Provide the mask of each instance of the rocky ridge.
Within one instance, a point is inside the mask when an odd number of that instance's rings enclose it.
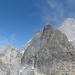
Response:
[[[33,38],[30,39],[20,50],[21,51],[19,51],[12,46],[10,45],[6,45],[0,48],[0,75],[75,75],[75,50],[73,42],[74,41],[74,30],[71,29],[74,29],[74,23],[75,25],[74,19],[69,19],[71,18],[65,20],[65,21],[59,29],[56,29],[54,28],[50,25],[46,25],[43,30],[44,31],[37,30]],[[68,34],[69,31],[70,34]],[[69,29],[65,29],[66,28],[67,28]],[[73,31],[73,34],[70,33],[72,33]],[[72,24],[72,28],[71,26]],[[68,32],[66,31],[68,30]]]
[[[18,51],[12,46],[8,44],[9,45],[6,45],[0,48],[0,75],[18,75],[19,70],[20,68],[20,63],[21,65],[20,61],[19,56],[20,55]]]
[[[54,28],[50,25],[48,25],[44,27],[43,31],[39,32],[38,37],[36,33],[35,35],[30,43],[30,44],[24,53],[22,58],[21,61],[22,66],[24,66],[28,68],[25,68],[22,73],[22,75],[25,75],[23,74],[28,75],[56,75],[56,74],[53,73],[55,72],[60,72],[62,73],[57,75],[63,75],[62,74],[64,73],[65,75],[67,71],[68,73],[70,68],[72,70],[70,71],[75,70],[75,64],[74,66],[75,62],[74,64],[75,60],[75,50],[74,48],[68,40],[65,34],[64,34],[60,31]],[[67,66],[67,63],[73,65],[71,66]],[[28,65],[31,67],[27,67]],[[34,74],[31,73],[33,72]],[[28,73],[27,71],[28,69]]]

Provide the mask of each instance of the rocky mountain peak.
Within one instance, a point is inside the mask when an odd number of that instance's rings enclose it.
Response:
[[[52,47],[54,47],[58,48],[62,47],[62,49],[64,45],[65,47],[71,49],[69,48],[73,45],[70,46],[70,44],[65,34],[64,34],[60,31],[56,29],[49,25],[46,25],[43,30],[42,35],[43,36],[41,36],[43,40],[42,39],[43,43],[43,46],[45,44],[49,44],[50,49]],[[54,46],[54,45],[55,45],[56,46]],[[60,45],[61,45],[61,46],[60,47]]]
[[[19,70],[20,64],[20,58],[18,57],[20,53],[17,51],[18,50],[11,45],[9,44],[6,45],[0,48],[0,75],[17,75]]]
[[[11,45],[10,44],[6,45],[1,48],[0,49],[3,52],[0,52],[0,75],[75,75],[75,73],[73,74],[71,74],[71,71],[75,72],[75,50],[74,48],[64,33],[58,29],[53,28],[52,26],[48,24],[44,27],[43,31],[37,30],[34,36],[23,46],[19,52]],[[71,26],[72,25],[69,25],[69,30]],[[65,22],[63,26],[65,26],[66,23]]]
[[[43,30],[43,33],[48,33],[53,31],[53,27],[52,26],[48,24],[48,25],[45,26]]]
[[[49,24],[47,24],[44,28],[44,30],[51,30],[49,29],[54,28]]]
[[[32,41],[30,41],[30,44],[24,53],[22,58],[21,61],[22,66],[25,66],[24,69],[22,71],[22,75],[29,75],[28,72],[25,71],[29,69],[29,72],[33,71],[31,70],[36,70],[37,68],[37,74],[40,75],[44,74],[45,75],[52,75],[51,73],[57,69],[58,68],[58,70],[63,70],[60,68],[64,68],[64,66],[61,66],[61,63],[64,63],[64,61],[69,62],[74,62],[74,60],[71,55],[73,55],[73,57],[75,57],[74,53],[75,53],[73,46],[71,45],[67,38],[65,34],[64,34],[60,31],[54,28],[50,25],[46,25],[43,30],[42,32],[41,30],[41,34],[35,35],[32,39]],[[30,65],[30,67],[27,67],[28,66],[26,65]],[[58,62],[60,64],[58,67]],[[54,67],[53,65],[55,65],[55,69]],[[69,68],[66,66],[67,69],[66,70]],[[25,68],[26,66],[27,68],[26,70]],[[36,75],[35,73],[34,75]]]
[[[41,30],[39,29],[37,29],[36,34],[41,33]]]

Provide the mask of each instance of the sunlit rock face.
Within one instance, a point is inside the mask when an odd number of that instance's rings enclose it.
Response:
[[[63,33],[68,37],[69,41],[75,41],[75,19],[71,18],[69,18],[65,20],[59,28],[59,30]]]
[[[19,70],[20,66],[19,51],[18,53],[17,48],[16,50],[13,46],[9,45],[6,45],[0,48],[0,75],[18,75]]]
[[[65,34],[64,34],[60,31],[54,28],[50,25],[46,25],[43,30],[43,31],[40,32],[35,34],[35,35],[30,42],[30,44],[26,50],[25,51],[21,60],[21,63],[22,67],[20,71],[21,71],[20,74],[23,75],[63,75],[68,74],[69,70],[74,71],[75,71],[75,52],[74,48],[68,40]]]
[[[69,19],[66,19],[58,29],[67,36],[68,40],[71,42],[75,49],[75,19],[71,18],[67,18]]]

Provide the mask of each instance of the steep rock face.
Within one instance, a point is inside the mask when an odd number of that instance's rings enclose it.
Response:
[[[34,49],[33,48],[32,46],[35,46],[35,41],[36,43],[39,39],[41,35],[41,31],[39,30],[37,30],[36,33],[33,38],[32,38],[20,49],[20,53],[23,55],[25,51],[26,51],[28,47],[31,48],[28,46],[31,46],[32,48],[30,49]]]
[[[25,51],[21,60],[22,67],[23,66],[25,66],[24,69],[23,69],[21,74],[24,75],[24,74],[27,75],[38,75],[36,74],[41,75],[56,75],[56,74],[53,73],[60,72],[62,73],[57,75],[59,75],[61,75],[67,71],[69,71],[69,69],[74,70],[73,67],[75,68],[75,64],[72,68],[72,66],[68,66],[66,65],[67,63],[72,65],[72,62],[74,65],[75,59],[75,52],[74,48],[70,43],[67,38],[65,34],[62,33],[58,30],[53,28],[52,26],[49,25],[45,26],[42,32],[38,33],[38,36],[36,33],[35,36],[34,35],[33,39],[30,43],[30,44],[26,50]],[[27,67],[28,66],[30,67]],[[65,68],[67,69],[64,69]]]
[[[25,64],[24,60],[25,61],[25,57],[27,61],[29,61],[29,58],[30,58],[30,61],[32,56],[35,56],[37,54],[38,50],[40,50],[40,44],[41,44],[41,31],[37,31],[33,38],[31,39],[31,41],[30,41],[29,46],[27,48],[25,47],[22,48],[22,49],[25,49],[25,51],[21,61],[22,62],[22,64]],[[26,49],[25,48],[26,48]],[[25,55],[25,56],[24,56]],[[28,63],[28,62],[27,63]]]
[[[19,52],[12,46],[10,45],[6,45],[0,48],[0,75],[18,75],[19,70],[20,66]]]

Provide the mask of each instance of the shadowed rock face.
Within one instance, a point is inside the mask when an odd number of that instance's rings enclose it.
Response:
[[[27,64],[28,65],[32,65],[34,68],[35,70],[37,67],[37,72],[43,73],[41,74],[40,74],[38,73],[38,75],[42,75],[43,74],[44,75],[51,75],[53,71],[60,70],[64,72],[67,71],[70,67],[66,66],[63,66],[65,65],[61,63],[66,63],[68,62],[69,64],[73,63],[74,65],[75,59],[75,51],[73,47],[68,40],[65,34],[61,33],[62,32],[58,30],[53,28],[52,26],[48,25],[46,25],[43,30],[43,31],[38,33],[38,36],[36,32],[35,36],[32,38],[32,42],[31,40],[30,44],[23,55],[22,60],[21,58],[21,62],[23,66]],[[64,67],[67,69],[64,71]]]
[[[50,47],[51,50],[51,46],[52,47],[56,48],[54,47],[59,48],[63,48],[63,46],[68,48],[70,51],[70,49],[72,46],[69,42],[66,36],[58,30],[56,29],[55,29],[49,25],[47,25],[46,27],[45,25],[41,38],[42,36],[42,44],[46,44],[45,43]],[[70,48],[70,46],[71,46],[71,47]]]

